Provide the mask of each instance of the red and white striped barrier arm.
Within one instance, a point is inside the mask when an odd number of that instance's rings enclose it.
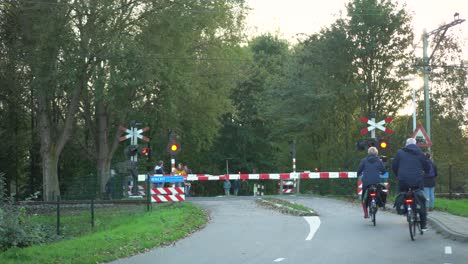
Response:
[[[144,196],[146,192],[146,190],[144,186],[140,185],[138,185],[138,190],[137,195]],[[132,195],[132,186],[127,186],[128,195]]]
[[[299,179],[297,178],[306,179],[324,179],[353,178],[357,178],[357,172],[312,172],[310,173],[279,173],[257,174],[230,174],[220,175],[198,174],[189,174],[184,176],[186,180],[191,181],[199,181],[222,180],[228,179],[231,180],[238,180],[236,179],[245,180],[278,180]]]
[[[166,187],[162,188],[151,188],[151,195],[162,195],[181,194],[185,194],[185,192],[184,188],[180,187],[176,187],[168,188],[170,187]]]
[[[151,198],[151,202],[155,203],[172,202],[180,202],[185,201],[185,195],[152,195]]]

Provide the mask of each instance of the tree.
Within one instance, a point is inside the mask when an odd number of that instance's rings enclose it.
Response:
[[[358,92],[364,102],[361,113],[379,112],[391,116],[395,115],[405,101],[401,100],[405,88],[405,84],[401,77],[406,75],[410,71],[412,56],[410,47],[413,40],[413,34],[411,28],[411,17],[404,8],[400,8],[390,0],[356,0],[347,4],[347,12],[349,19],[343,19],[349,40],[353,43],[353,50],[356,79],[360,86]]]

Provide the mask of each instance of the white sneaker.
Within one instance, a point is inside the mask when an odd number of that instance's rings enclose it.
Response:
[[[428,231],[428,227],[427,226],[423,228],[421,228],[421,231],[425,232]]]

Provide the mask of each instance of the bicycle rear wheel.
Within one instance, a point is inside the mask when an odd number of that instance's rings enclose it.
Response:
[[[372,206],[370,212],[371,210],[371,219],[374,226],[376,226],[376,216],[377,208],[374,206]]]
[[[414,240],[416,233],[416,220],[414,216],[414,211],[412,210],[408,210],[407,218],[409,226],[409,229],[411,240],[415,241]]]

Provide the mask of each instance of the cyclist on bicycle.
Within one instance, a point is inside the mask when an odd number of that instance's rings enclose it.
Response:
[[[426,232],[427,228],[427,215],[425,203],[425,198],[423,190],[424,175],[430,171],[430,166],[424,154],[416,144],[416,140],[413,138],[408,138],[405,147],[398,150],[392,162],[392,169],[398,180],[399,192],[405,192],[411,187],[415,192],[421,208],[419,213],[421,224],[421,229]]]
[[[362,206],[364,213],[364,218],[369,218],[366,201],[367,201],[367,189],[370,185],[374,184],[378,185],[380,182],[380,175],[386,172],[385,166],[379,158],[378,155],[378,151],[376,147],[370,147],[368,150],[368,156],[361,160],[360,164],[358,168],[357,175],[360,176],[362,175],[363,195],[362,196]]]

